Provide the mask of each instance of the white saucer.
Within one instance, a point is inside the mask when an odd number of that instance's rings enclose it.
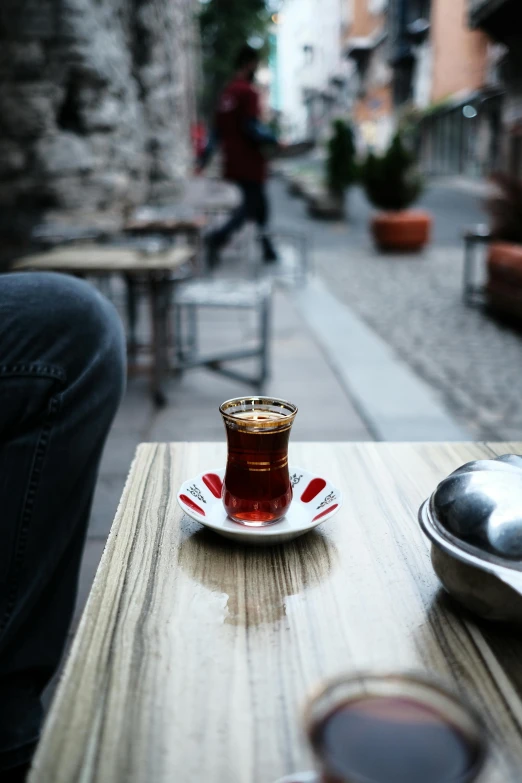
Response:
[[[291,540],[308,532],[334,515],[343,504],[342,492],[324,478],[298,467],[290,467],[290,474],[293,490],[293,499],[288,511],[281,521],[262,527],[251,527],[234,522],[227,515],[221,499],[221,492],[225,469],[204,472],[182,484],[178,492],[177,499],[183,511],[190,517],[223,536],[233,540],[256,545],[272,545]]]
[[[279,779],[276,783],[319,783],[319,779],[316,773],[312,771],[305,771],[307,772],[296,773],[284,777]]]

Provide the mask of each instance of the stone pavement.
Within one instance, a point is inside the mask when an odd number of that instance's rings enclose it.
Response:
[[[519,333],[503,325],[481,310],[467,308],[462,301],[462,279],[463,253],[461,234],[464,227],[485,220],[480,205],[481,187],[466,187],[466,182],[438,181],[427,189],[423,202],[432,212],[435,220],[433,242],[423,254],[402,256],[378,254],[373,250],[367,228],[370,210],[362,194],[356,190],[350,193],[347,202],[348,221],[341,223],[314,223],[312,230],[302,201],[289,198],[281,181],[272,183],[274,210],[279,220],[290,228],[311,230],[314,247],[317,270],[331,292],[390,346],[415,374],[429,384],[444,405],[475,440],[519,440],[522,436],[522,340]]]
[[[411,371],[408,365],[400,359],[390,345],[333,295],[321,278],[314,278],[296,296],[302,314],[327,354],[331,364],[376,439],[387,441],[462,441],[470,439],[470,433],[454,421],[436,392],[425,382]]]

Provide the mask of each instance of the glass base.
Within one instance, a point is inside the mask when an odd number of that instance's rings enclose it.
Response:
[[[243,512],[238,515],[236,514],[229,514],[230,518],[237,523],[249,527],[261,527],[275,524],[282,521],[284,515],[274,518],[273,514],[253,511],[254,512]]]

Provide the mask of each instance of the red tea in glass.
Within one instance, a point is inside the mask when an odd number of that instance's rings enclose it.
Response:
[[[420,677],[395,675],[368,676],[340,679],[331,684],[310,704],[308,722],[308,733],[321,770],[321,783],[355,783],[370,781],[374,783],[469,783],[476,780],[484,764],[486,743],[482,725],[472,710],[444,688]]]
[[[234,521],[251,526],[261,526],[275,523],[284,516],[292,500],[292,490],[288,467],[288,444],[291,427],[297,412],[296,406],[286,401],[267,397],[250,397],[230,400],[220,406],[226,430],[228,447],[227,463],[222,498],[227,513]]]

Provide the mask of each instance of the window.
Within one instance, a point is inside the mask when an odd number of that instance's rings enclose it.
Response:
[[[411,0],[408,4],[407,11],[408,21],[414,21],[418,19],[430,20],[431,4],[431,0]]]
[[[388,0],[368,0],[368,9],[371,13],[376,15],[384,12],[388,4]]]

